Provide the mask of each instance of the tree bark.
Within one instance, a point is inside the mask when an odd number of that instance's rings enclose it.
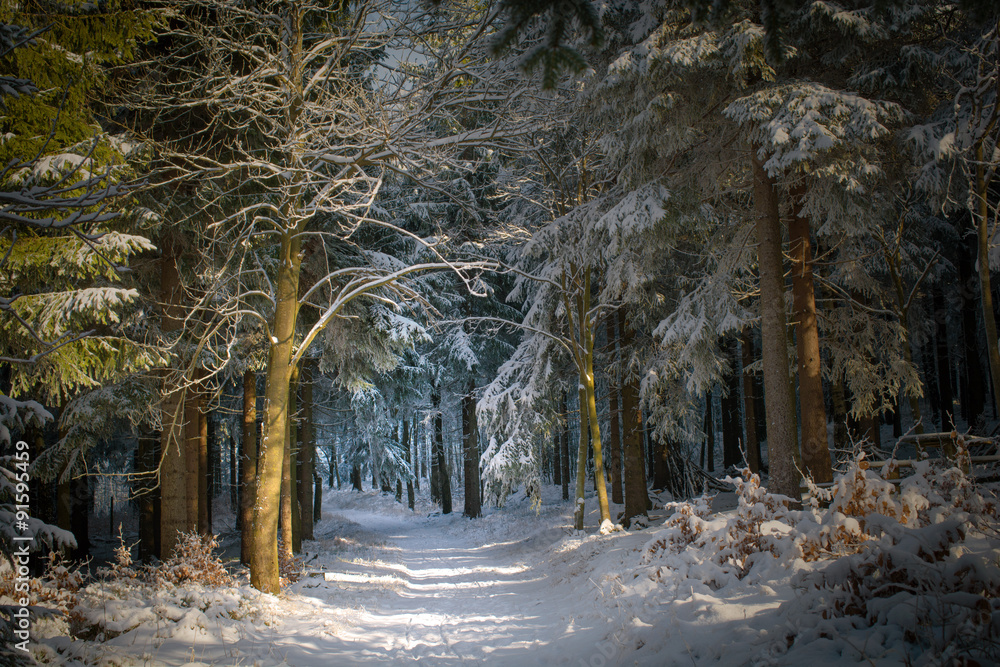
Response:
[[[474,393],[474,384],[470,381],[466,394],[462,400],[464,467],[464,479],[465,501],[464,515],[470,518],[479,518],[482,513],[480,493],[480,479],[478,429],[476,410],[476,399]]]
[[[578,398],[579,410],[578,414],[579,424],[579,438],[576,458],[577,462],[575,496],[576,504],[574,511],[574,529],[583,530],[585,511],[585,488],[588,445],[588,432],[586,401],[586,392],[581,382],[578,386]]]
[[[939,417],[942,431],[949,431],[955,428],[954,395],[951,374],[950,350],[948,342],[948,335],[947,322],[948,312],[946,308],[942,289],[940,284],[933,289],[934,316],[936,323],[936,337],[937,369],[940,397],[940,413]]]
[[[642,416],[639,404],[639,388],[637,379],[627,377],[622,380],[621,390],[623,437],[624,478],[623,482],[624,510],[622,520],[623,525],[629,526],[635,517],[646,515],[650,505],[646,483],[646,476],[642,443]],[[620,346],[624,357],[632,342],[633,334],[626,310],[622,309],[619,313],[618,325]]]
[[[564,501],[569,501],[569,486],[571,471],[570,461],[569,432],[568,407],[567,393],[564,389],[562,393],[560,410],[562,415],[561,424],[560,446],[562,451],[561,456],[562,471],[561,475],[562,491],[562,497]]]
[[[800,214],[801,198],[804,194],[800,191],[794,196],[795,212],[788,224],[792,265],[792,284],[797,353],[797,361],[801,418],[801,457],[804,468],[802,472],[810,475],[815,482],[823,483],[832,482],[832,473],[822,381],[822,363],[820,352],[818,323],[816,307],[809,220]]]
[[[159,492],[154,479],[156,463],[159,459],[158,447],[161,436],[159,432],[142,432],[138,438],[137,469],[140,475],[136,485],[136,498],[139,508],[139,531],[140,535],[139,552],[139,560],[148,563],[154,557],[161,558],[159,551],[159,531],[156,519],[156,508]]]
[[[159,529],[160,535],[160,554],[162,558],[170,557],[177,542],[179,532],[188,530],[188,515],[186,469],[186,439],[184,425],[184,398],[187,391],[181,386],[180,378],[169,370],[164,372],[164,384],[160,407],[162,427],[161,433],[159,482],[161,505]],[[163,305],[161,315],[160,330],[168,336],[179,330],[183,322],[183,294],[178,267],[179,252],[172,237],[168,234],[161,241],[162,254],[160,260],[160,301]]]
[[[404,418],[402,427],[403,433],[402,437],[406,456],[406,461],[409,467],[411,473],[407,480],[407,501],[408,507],[412,512],[415,508],[414,471],[412,456],[412,445],[410,431],[410,419]]]
[[[243,381],[243,419],[242,426],[240,479],[241,491],[240,495],[241,507],[241,549],[240,562],[245,565],[250,564],[251,538],[255,531],[254,520],[254,507],[256,500],[255,481],[257,474],[256,409],[256,373],[249,369],[244,372]]]
[[[283,543],[287,544],[291,554],[301,553],[301,517],[298,499],[298,455],[299,451],[298,434],[298,383],[300,369],[293,366],[289,392],[289,417],[287,424],[286,448],[283,459],[281,501],[281,526]]]
[[[781,228],[777,192],[754,146],[751,151],[753,173],[759,273],[763,373],[768,441],[770,491],[790,497],[795,502],[801,502],[800,477],[795,464],[798,449],[794,403],[789,389],[788,360],[786,337],[785,295]]]
[[[289,416],[289,390],[292,372],[291,362],[298,305],[298,285],[301,262],[301,238],[289,228],[281,234],[278,275],[276,282],[276,305],[270,329],[273,337],[268,359],[265,399],[265,433],[261,444],[256,485],[258,490],[254,519],[253,547],[251,553],[251,584],[261,592],[278,594],[279,582],[277,540],[282,471]]]
[[[754,361],[753,331],[751,327],[745,327],[741,335],[741,346],[742,368],[740,373],[742,380],[745,435],[745,444],[747,459],[747,465],[753,473],[759,473],[761,466],[760,444],[757,435],[757,421],[754,391],[754,375],[746,370]]]
[[[740,449],[742,437],[740,407],[740,363],[737,336],[731,335],[726,338],[727,355],[730,363],[730,370],[726,377],[726,393],[721,397],[722,419],[723,451],[723,466],[727,469],[731,466],[741,466],[744,462]]]
[[[975,167],[973,199],[974,203],[974,214],[978,244],[978,266],[983,319],[985,324],[986,342],[993,393],[995,414],[1000,414],[1000,348],[998,348],[998,335],[993,303],[989,258],[990,237],[988,219],[989,210],[987,197],[989,182],[987,178],[987,167],[984,156],[983,140],[979,140],[975,147]]]
[[[300,373],[299,389],[301,398],[301,425],[299,430],[301,443],[299,454],[299,481],[298,485],[301,520],[301,540],[314,540],[313,521],[313,477],[315,465],[315,446],[312,409],[313,405],[313,370],[310,362],[305,362]]]
[[[715,465],[714,461],[715,439],[715,435],[713,411],[713,393],[710,391],[706,396],[706,401],[703,426],[705,433],[705,469],[709,472],[714,471]]]
[[[975,426],[985,411],[986,382],[982,371],[981,354],[978,335],[979,329],[976,316],[977,280],[972,269],[970,258],[976,256],[976,239],[970,236],[967,242],[959,246],[958,261],[960,309],[962,320],[962,329],[964,372],[962,379],[961,404],[963,416],[970,426]],[[964,223],[959,230],[965,231]]]
[[[608,380],[609,406],[609,427],[608,454],[609,480],[611,488],[611,501],[621,505],[624,501],[622,491],[622,448],[620,430],[618,379],[609,376]],[[613,311],[608,317],[606,324],[606,332],[609,348],[613,354],[617,338],[617,311]]]
[[[204,504],[201,495],[204,488],[204,482],[202,470],[200,415],[201,411],[201,392],[199,387],[193,386],[188,389],[184,408],[185,418],[185,476],[187,515],[184,531],[199,531],[201,519],[201,510]]]
[[[834,446],[839,451],[847,451],[850,446],[848,430],[848,425],[847,404],[843,379],[841,378],[836,378],[831,385],[831,399],[833,411],[834,427]]]
[[[443,417],[441,409],[441,399],[440,390],[436,385],[432,390],[432,402],[435,410],[434,425],[434,436],[432,457],[438,472],[438,481],[442,514],[449,514],[453,511],[449,471],[445,455],[443,439]]]
[[[212,533],[212,520],[213,470],[212,453],[209,444],[209,428],[206,397],[203,389],[200,393],[199,409],[197,414],[198,424],[198,459],[199,467],[198,490],[198,532],[204,536]]]

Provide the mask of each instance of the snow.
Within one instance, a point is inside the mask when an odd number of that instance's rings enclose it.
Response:
[[[942,664],[938,659],[972,654],[981,629],[1000,625],[997,513],[989,498],[965,483],[960,471],[923,468],[904,481],[901,496],[885,499],[876,474],[862,467],[860,457],[833,491],[829,509],[787,510],[748,473],[733,481],[740,491],[732,510],[733,498],[664,504],[652,513],[648,529],[627,531],[599,518],[591,495],[585,531],[571,530],[573,501],[562,501],[557,486],[543,486],[541,505],[519,491],[500,509],[487,509],[484,518],[471,521],[457,514],[443,516],[421,495],[414,513],[382,493],[327,490],[323,515],[302,555],[307,574],[278,596],[260,595],[242,581],[216,588],[193,584],[159,586],[152,594],[114,582],[92,584],[85,593],[90,605],[79,612],[95,625],[91,641],[67,641],[53,620],[36,623],[50,632],[39,650],[51,664],[181,665],[333,665],[422,663],[432,665],[769,665]],[[887,502],[885,512],[860,519],[845,514],[868,502]],[[979,653],[980,665],[997,656]],[[888,581],[901,583],[887,592]]]

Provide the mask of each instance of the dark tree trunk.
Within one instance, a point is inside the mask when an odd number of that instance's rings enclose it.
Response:
[[[710,391],[706,396],[706,401],[704,417],[705,445],[705,450],[706,454],[705,461],[705,470],[711,472],[715,469],[714,461],[715,439],[713,411],[713,395]]]
[[[408,507],[411,511],[415,509],[414,476],[415,478],[412,456],[412,452],[410,430],[410,423],[409,419],[403,419],[403,433],[402,437],[405,450],[406,461],[410,469],[411,473],[407,481],[407,501]]]
[[[620,504],[624,502],[622,491],[622,450],[620,430],[618,379],[609,375],[608,380],[609,408],[609,430],[608,443],[606,452],[612,503]],[[613,311],[608,317],[606,324],[606,333],[609,349],[614,357],[614,349],[617,339],[617,311]]]
[[[760,473],[761,461],[760,443],[757,437],[757,421],[754,374],[747,372],[747,368],[754,362],[755,358],[752,328],[747,327],[742,330],[741,341],[741,348],[742,366],[740,374],[742,380],[745,433],[745,443],[747,458],[747,465],[753,473]]]
[[[731,334],[726,341],[728,357],[730,364],[730,371],[726,378],[726,394],[721,398],[723,441],[723,466],[727,469],[731,466],[739,466],[744,462],[740,451],[742,436],[739,393],[741,384],[739,351],[737,338]]]
[[[363,492],[362,477],[362,472],[359,464],[354,464],[351,469],[351,481],[354,491]]]
[[[301,400],[301,419],[299,429],[300,442],[299,457],[298,498],[301,518],[301,540],[314,540],[313,521],[313,480],[315,464],[315,448],[313,418],[313,371],[311,363],[307,361],[303,363],[299,381],[299,389]]]
[[[561,475],[562,487],[562,496],[563,500],[569,500],[569,488],[571,473],[570,449],[569,444],[570,438],[568,412],[567,397],[567,392],[563,390],[561,402],[562,423],[561,436],[561,455],[562,471]]]
[[[942,431],[947,431],[955,428],[954,397],[951,374],[951,360],[947,325],[948,311],[945,305],[942,287],[938,285],[932,291],[933,297],[934,315],[936,326],[937,371],[940,397],[939,416]]]
[[[848,425],[847,404],[843,379],[837,377],[831,385],[831,400],[834,424],[834,432],[833,436],[835,449],[842,452],[847,451],[850,447],[850,443],[848,433]]]
[[[241,489],[240,499],[241,525],[241,549],[240,562],[245,565],[249,565],[251,544],[250,537],[254,529],[253,520],[256,497],[257,456],[256,374],[253,370],[245,370],[243,378],[243,402],[240,479]]]
[[[156,507],[159,495],[159,488],[155,483],[155,471],[159,456],[159,441],[161,436],[159,432],[144,432],[139,436],[136,464],[140,475],[136,484],[136,497],[139,513],[139,560],[148,563],[153,558],[161,558],[158,550],[159,534]]]
[[[445,455],[443,439],[443,416],[440,407],[441,401],[440,390],[435,386],[432,391],[432,402],[435,414],[434,419],[434,434],[432,458],[436,465],[441,509],[443,514],[450,514],[452,510],[452,501],[450,483],[450,476]]]
[[[235,514],[237,530],[241,530],[241,526],[242,516],[239,510],[240,506],[239,499],[239,481],[240,477],[238,447],[235,433],[230,433],[228,440],[229,458],[230,465],[228,486],[230,506]]]
[[[193,387],[188,389],[188,399],[185,403],[186,484],[187,524],[186,530],[202,532],[202,510],[204,506],[202,493],[205,489],[204,470],[201,465],[203,463],[200,420],[201,414],[201,393],[199,388]]]
[[[219,467],[218,463],[220,456],[219,444],[211,414],[205,411],[208,407],[203,403],[204,409],[199,420],[199,424],[202,431],[202,438],[205,453],[203,473],[205,488],[204,494],[200,496],[204,501],[205,509],[201,513],[204,517],[204,530],[200,516],[199,523],[199,531],[203,534],[213,534],[213,501],[216,489],[215,480]]]
[[[646,515],[650,505],[647,489],[642,442],[642,415],[639,403],[639,392],[638,379],[631,378],[623,378],[621,389],[623,436],[624,477],[623,481],[624,509],[622,520],[623,525],[629,526],[635,517]],[[627,313],[624,309],[619,312],[619,340],[624,354],[632,342],[633,334]]]
[[[313,524],[318,523],[322,518],[322,501],[323,487],[321,475],[315,474],[313,482],[314,491],[313,496]]]
[[[554,430],[552,437],[553,454],[552,459],[552,480],[554,485],[561,486],[561,458],[560,435],[558,430]]]
[[[926,389],[925,394],[928,400],[931,415],[927,417],[927,421],[936,420],[940,417],[941,411],[941,404],[939,388],[939,384],[937,380],[936,366],[932,347],[933,337],[924,342],[920,349],[922,363],[921,367],[924,383]],[[941,430],[945,428],[941,423]]]
[[[419,436],[418,422],[415,415],[412,419],[412,425],[411,430],[412,436],[412,449],[415,465],[413,466],[414,478],[413,482],[415,491],[419,493],[420,489],[420,481],[421,477],[426,471],[420,454],[421,450]]]
[[[975,236],[969,236],[967,243],[959,248],[958,259],[960,310],[962,317],[962,348],[965,373],[962,382],[962,407],[963,417],[970,426],[975,426],[984,413],[986,390],[976,313],[979,300],[977,279],[973,271],[970,255],[975,258],[976,250]]]
[[[478,429],[476,410],[476,401],[473,384],[470,382],[467,393],[462,400],[463,434],[464,464],[464,480],[465,502],[464,515],[470,518],[477,518],[481,516],[480,479]]]

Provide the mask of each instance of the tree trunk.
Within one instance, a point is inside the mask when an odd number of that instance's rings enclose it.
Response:
[[[203,506],[201,495],[204,488],[204,477],[202,469],[200,416],[201,410],[201,392],[199,386],[192,386],[188,390],[184,408],[185,416],[185,462],[186,470],[185,474],[187,517],[184,531],[199,531],[201,519],[201,510]]]
[[[442,500],[441,485],[441,478],[439,460],[437,453],[437,449],[436,440],[432,440],[431,444],[430,459],[430,489],[431,501],[436,504],[440,505]],[[439,396],[435,393],[436,389],[432,389],[432,405],[436,410],[439,403]],[[436,426],[436,417],[434,417],[434,422]]]
[[[313,524],[318,523],[322,518],[322,493],[323,489],[322,480],[320,474],[314,475],[313,486],[314,490],[313,495],[313,505],[312,509],[313,515]]]
[[[442,514],[450,514],[452,510],[452,502],[450,482],[450,475],[445,455],[443,439],[443,416],[441,408],[441,397],[439,388],[435,386],[432,391],[432,402],[435,410],[434,425],[434,434],[432,458],[436,464]]]
[[[293,367],[289,391],[289,418],[287,422],[286,450],[284,456],[282,473],[281,506],[281,526],[283,542],[290,551],[288,555],[301,553],[301,518],[298,499],[298,389],[299,367]]]
[[[198,428],[199,436],[198,440],[199,464],[198,495],[199,508],[198,517],[198,532],[204,536],[212,533],[212,509],[211,504],[213,492],[212,484],[214,473],[213,458],[209,443],[209,429],[206,397],[203,391],[200,396],[198,415]]]
[[[795,463],[798,450],[795,413],[795,408],[789,388],[788,357],[786,338],[785,294],[781,229],[777,191],[772,180],[767,174],[754,146],[751,151],[753,170],[759,274],[763,373],[768,441],[770,491],[790,497],[796,502],[801,502],[800,476]]]
[[[746,370],[754,361],[753,331],[751,327],[747,327],[742,330],[741,345],[742,367],[740,374],[742,378],[744,418],[745,426],[745,444],[747,459],[747,465],[753,473],[759,473],[761,466],[760,444],[757,435],[757,420],[754,391],[755,387],[754,375]]]
[[[562,497],[564,501],[569,501],[569,485],[571,472],[570,461],[568,406],[567,393],[564,389],[562,393],[561,403],[562,425],[560,440],[562,471],[561,475],[562,491]]]
[[[159,483],[161,504],[160,523],[160,558],[169,558],[177,542],[179,532],[188,530],[188,515],[186,471],[186,438],[184,426],[184,400],[186,391],[181,385],[180,377],[168,370],[164,372],[164,384],[160,407],[162,427],[161,434]],[[179,254],[171,237],[167,236],[161,240],[162,253],[160,261],[160,301],[163,305],[160,326],[161,331],[168,336],[182,328],[183,318],[182,305],[183,293],[177,264]]]
[[[731,466],[739,466],[743,464],[743,457],[740,450],[742,438],[740,407],[740,362],[737,337],[731,334],[726,340],[727,354],[730,364],[730,370],[726,377],[726,393],[721,397],[722,419],[723,449],[723,466],[727,469]]]
[[[575,530],[583,530],[585,511],[585,488],[588,445],[588,431],[585,390],[581,382],[578,386],[578,398],[579,410],[578,414],[579,424],[579,437],[577,455],[577,463],[575,495],[574,526]]]
[[[480,493],[480,479],[478,429],[476,410],[476,401],[473,384],[470,380],[466,395],[462,399],[464,466],[464,478],[465,504],[464,515],[470,518],[479,518],[482,513]]]
[[[622,379],[621,390],[623,437],[624,477],[623,481],[624,509],[622,520],[623,525],[629,526],[635,517],[646,515],[650,505],[646,484],[646,476],[642,443],[642,417],[639,402],[638,379],[627,377]],[[620,346],[624,357],[631,344],[633,335],[626,311],[622,309],[619,313],[618,325]]]
[[[313,521],[313,479],[315,464],[315,446],[312,411],[313,405],[313,370],[310,362],[305,362],[301,370],[299,388],[302,404],[300,434],[301,445],[299,453],[299,502],[301,514],[301,539],[306,540],[314,540]]]
[[[800,214],[801,198],[805,192],[799,192],[795,197],[795,213],[789,222],[790,250],[792,261],[792,284],[797,353],[797,361],[802,432],[801,439],[801,455],[804,474],[808,474],[818,483],[832,482],[832,472],[822,380],[822,362],[820,354],[819,336],[814,284],[809,220]]]
[[[403,433],[402,438],[405,449],[406,461],[410,469],[411,473],[407,481],[407,501],[408,507],[412,512],[415,508],[414,476],[414,470],[412,456],[412,446],[410,432],[410,422],[408,418],[403,420]]]
[[[942,287],[938,285],[933,288],[933,296],[934,316],[936,323],[936,340],[937,364],[940,398],[940,413],[939,417],[942,431],[948,431],[955,428],[954,397],[951,374],[951,367],[947,325],[948,312],[945,306]]]
[[[72,478],[69,483],[72,500],[72,513],[70,519],[70,529],[77,541],[77,546],[72,555],[74,560],[83,561],[89,558],[91,552],[90,529],[89,517],[93,507],[93,490],[89,476],[85,469]]]
[[[987,196],[989,182],[987,178],[987,166],[984,160],[983,140],[979,140],[975,148],[975,177],[973,197],[974,203],[974,214],[978,243],[978,266],[983,317],[985,326],[986,339],[995,414],[1000,414],[1000,352],[996,321],[994,311],[989,260],[990,237],[988,219],[989,210]]]
[[[354,464],[351,469],[351,481],[353,489],[359,492],[363,492],[362,479],[362,472],[359,464]]]
[[[709,472],[714,471],[715,466],[714,461],[715,439],[715,435],[713,411],[713,393],[710,391],[706,396],[706,401],[704,417],[705,445],[705,469]]]
[[[150,562],[153,557],[161,558],[158,548],[159,530],[156,518],[156,508],[159,492],[154,480],[156,463],[159,459],[158,447],[161,436],[159,432],[143,432],[138,438],[137,470],[140,474],[136,486],[136,498],[139,508],[139,560],[146,563]]]
[[[834,424],[834,447],[841,452],[849,450],[850,445],[848,431],[848,425],[847,404],[843,379],[838,377],[833,382],[831,386],[831,394]]]
[[[255,480],[257,476],[256,404],[256,373],[249,369],[244,372],[243,381],[243,420],[242,424],[240,480],[241,488],[240,498],[241,502],[240,510],[242,515],[241,546],[240,562],[246,565],[250,564],[251,538],[255,531],[254,518],[254,506],[256,501]]]
[[[621,505],[624,501],[622,493],[622,451],[620,429],[619,400],[617,378],[608,377],[609,408],[609,426],[608,455],[609,477],[611,488],[611,501]],[[610,313],[606,322],[606,332],[609,348],[613,351],[617,337],[617,311]]]
[[[552,436],[553,455],[552,458],[552,481],[555,486],[561,486],[562,481],[561,476],[562,471],[561,458],[560,435],[558,430],[554,430]]]
[[[239,463],[238,444],[235,433],[230,433],[228,440],[228,452],[230,465],[229,476],[229,496],[230,506],[235,516],[237,530],[242,530],[242,515],[240,511],[239,488],[240,470]]]
[[[976,239],[970,236],[967,243],[959,246],[958,268],[960,287],[960,301],[959,308],[962,318],[963,351],[964,371],[962,381],[961,404],[963,416],[970,426],[975,426],[985,411],[986,384],[982,369],[981,354],[978,335],[979,329],[977,323],[975,301],[977,301],[976,292],[978,286],[971,266],[970,257],[975,257],[976,249]]]
[[[279,588],[277,538],[283,461],[286,444],[290,386],[292,371],[291,361],[298,304],[301,240],[291,229],[282,233],[276,285],[276,305],[271,328],[272,342],[268,359],[265,395],[265,433],[261,444],[258,465],[257,489],[251,557],[251,584],[261,592],[278,594]]]

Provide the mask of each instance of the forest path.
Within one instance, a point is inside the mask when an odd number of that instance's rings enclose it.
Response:
[[[607,664],[608,642],[601,641],[615,630],[595,604],[592,587],[569,576],[575,559],[554,557],[553,546],[567,535],[556,516],[530,517],[533,521],[470,521],[459,516],[388,515],[365,509],[338,509],[327,505],[328,514],[317,527],[316,553],[306,565],[313,575],[295,585],[282,621],[252,641],[270,644],[269,655],[279,664],[296,665],[406,664],[418,659],[429,665],[487,664],[491,665],[582,664]]]

